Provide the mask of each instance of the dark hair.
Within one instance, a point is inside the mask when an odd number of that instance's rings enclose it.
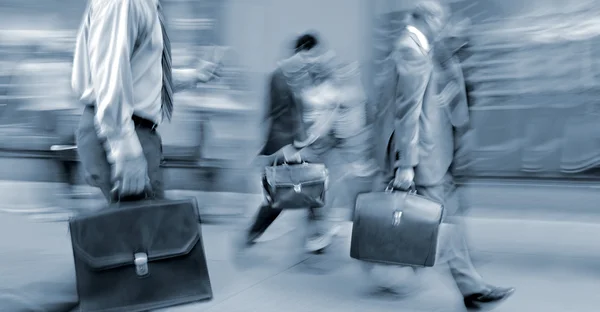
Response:
[[[312,33],[307,33],[302,35],[295,40],[294,51],[296,53],[303,51],[308,51],[312,49],[319,44],[319,41],[316,34]]]
[[[447,8],[438,1],[432,0],[434,1],[422,1],[416,4],[415,8],[412,11],[410,15],[413,20],[424,20],[428,17],[435,17],[444,18],[447,13]]]

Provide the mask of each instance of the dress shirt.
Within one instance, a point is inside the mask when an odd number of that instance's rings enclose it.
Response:
[[[163,47],[162,30],[158,14],[158,0],[91,0],[80,28],[76,43],[72,76],[72,86],[77,96],[84,105],[96,105],[96,126],[99,136],[106,139],[106,145],[109,162],[113,163],[121,159],[128,159],[140,157],[143,153],[131,116],[135,115],[152,121],[159,125],[162,121],[161,105],[162,75],[162,55]],[[174,77],[175,85],[179,87],[193,83],[195,76],[194,71],[173,71],[174,76],[180,72],[180,77]]]

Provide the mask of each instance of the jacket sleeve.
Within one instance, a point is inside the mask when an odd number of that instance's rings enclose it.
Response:
[[[425,92],[429,83],[430,78],[432,71],[432,65],[428,55],[424,54],[416,43],[408,36],[404,36],[399,39],[393,52],[398,78],[398,83],[396,87],[395,112],[395,118],[394,122],[395,130],[394,138],[397,158],[395,164],[396,168],[403,167],[401,168],[415,167],[419,162],[419,137],[420,126],[419,122],[421,114]]]

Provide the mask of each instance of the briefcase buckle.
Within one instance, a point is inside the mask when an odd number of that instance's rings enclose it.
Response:
[[[393,226],[398,226],[400,225],[403,212],[401,211],[394,211],[393,216],[393,223],[392,221]]]
[[[134,262],[136,269],[136,274],[141,277],[145,276],[149,274],[148,262],[148,258],[147,254],[142,252],[143,253],[135,253],[134,256]]]
[[[301,193],[302,189],[302,185],[300,184],[295,184],[293,188],[296,193]]]

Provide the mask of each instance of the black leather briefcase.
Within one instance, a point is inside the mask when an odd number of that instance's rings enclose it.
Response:
[[[357,259],[369,262],[424,267],[434,266],[436,258],[438,241],[438,233],[443,213],[443,205],[419,195],[414,190],[409,192],[389,191],[378,193],[365,193],[358,196],[355,209],[351,241],[351,257]]]
[[[144,311],[209,299],[212,299],[212,290],[205,255],[195,199],[187,200],[165,200],[122,203],[118,206],[112,206],[104,210],[70,220],[70,232],[73,246],[80,311],[125,311],[129,312]]]
[[[324,164],[302,163],[300,164],[285,164],[266,167],[263,180],[263,189],[268,201],[273,208],[288,209],[319,208],[325,206],[326,196],[326,192],[329,174],[327,169]]]

